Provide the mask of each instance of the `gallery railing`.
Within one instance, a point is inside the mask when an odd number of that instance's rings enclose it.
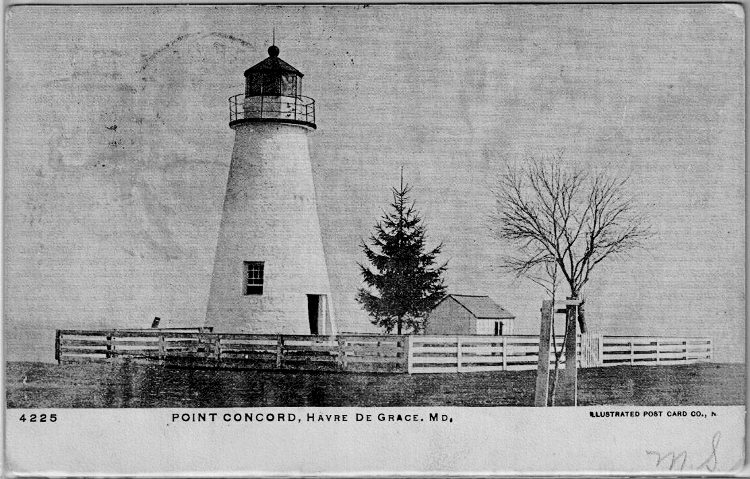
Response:
[[[312,98],[304,96],[263,95],[255,96],[247,96],[242,93],[229,98],[230,120],[230,125],[245,120],[258,120],[287,121],[304,124],[315,127],[315,102]]]

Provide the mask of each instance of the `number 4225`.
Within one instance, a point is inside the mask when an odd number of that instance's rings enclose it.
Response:
[[[57,422],[57,416],[54,412],[48,415],[46,414],[30,414],[27,419],[26,414],[22,414],[19,419],[22,423],[27,421],[32,422]]]

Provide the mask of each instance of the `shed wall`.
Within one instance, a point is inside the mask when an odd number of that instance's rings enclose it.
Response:
[[[453,298],[449,297],[439,304],[430,314],[427,319],[427,326],[425,330],[425,334],[436,335],[448,334],[465,335],[471,335],[476,334],[476,326],[474,317],[461,305]]]
[[[477,325],[476,330],[476,334],[481,335],[494,335],[495,325],[496,322],[502,323],[503,327],[502,331],[502,335],[512,335],[514,330],[514,319],[479,319],[475,321]]]

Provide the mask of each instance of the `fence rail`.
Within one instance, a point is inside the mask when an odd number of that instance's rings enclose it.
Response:
[[[539,336],[514,335],[493,337],[469,336],[409,336],[409,373],[437,373],[493,371],[534,370],[538,367]],[[653,365],[686,364],[713,360],[713,344],[710,338],[657,337],[639,336],[614,336],[586,334],[577,336],[577,360],[580,367],[614,366],[626,364],[637,365]],[[561,350],[563,343],[563,337],[555,337],[556,348],[550,347],[550,366],[554,365],[554,349]],[[565,355],[561,354],[559,368],[564,369]]]
[[[625,364],[654,365],[682,364],[713,360],[713,344],[710,338],[645,337],[641,336],[600,336],[601,352],[600,365],[605,366]]]
[[[525,335],[501,336],[419,336],[356,334],[332,336],[241,334],[214,333],[204,327],[166,330],[57,330],[54,356],[59,362],[94,361],[121,358],[157,360],[178,366],[289,370],[410,373],[456,373],[490,371],[532,370],[538,368],[539,336]],[[578,362],[581,367],[632,365],[655,365],[686,364],[713,360],[713,344],[710,338],[585,335],[578,335]],[[556,348],[550,347],[550,366],[554,365],[554,350],[562,348],[563,338],[555,337]],[[564,369],[565,356],[561,354],[559,366]]]
[[[158,360],[174,365],[229,368],[374,372],[407,372],[408,341],[406,336],[381,335],[377,336],[344,335],[336,336],[236,334],[220,334],[202,331],[194,332],[167,330],[58,330],[56,334],[55,357],[58,362],[95,361],[119,358]]]
[[[408,369],[410,373],[437,373],[493,371],[506,371],[536,369],[538,361],[539,341],[538,336],[530,336],[516,335],[512,336],[409,336],[409,360]],[[562,350],[563,338],[556,338],[557,351]],[[554,366],[554,348],[550,350],[550,364]],[[560,366],[564,368],[565,354],[560,356]],[[579,351],[581,345],[579,336]]]

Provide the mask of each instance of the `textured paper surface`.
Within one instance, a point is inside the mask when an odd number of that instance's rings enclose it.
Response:
[[[743,462],[745,412],[741,365],[745,359],[745,62],[743,7],[729,4],[635,5],[13,6],[6,13],[4,176],[4,354],[6,363],[6,468],[16,474],[40,475],[434,473],[712,472],[736,470]],[[543,289],[501,270],[502,245],[490,237],[488,219],[494,205],[491,189],[501,168],[560,153],[571,164],[630,178],[629,187],[655,230],[648,244],[617,261],[603,263],[586,289],[586,319],[595,334],[712,338],[713,362],[694,375],[670,373],[606,383],[600,391],[586,382],[583,407],[542,409],[478,406],[526,403],[501,387],[457,374],[412,390],[392,391],[375,376],[360,376],[340,388],[319,385],[314,375],[295,378],[285,390],[280,376],[266,386],[251,384],[256,376],[156,375],[129,365],[88,369],[54,364],[55,329],[147,328],[156,315],[165,327],[203,326],[233,145],[226,98],[244,91],[244,70],[265,58],[274,27],[281,57],[304,73],[303,93],[315,99],[317,129],[307,136],[333,311],[340,332],[378,333],[354,297],[360,285],[361,244],[391,199],[390,188],[398,184],[401,167],[426,224],[430,245],[443,241],[449,293],[487,295],[516,316],[513,334],[538,334]],[[300,423],[225,423],[227,413],[294,413]],[[216,422],[171,422],[172,414],[217,413]],[[307,422],[307,414],[348,414],[349,422]],[[416,423],[377,421],[379,414],[420,414]],[[593,417],[606,411],[639,411],[640,417]],[[54,414],[57,421],[31,424],[29,415]],[[453,422],[429,421],[429,413],[451,416]],[[347,407],[312,407],[345,398]],[[373,422],[356,422],[356,414],[372,414]],[[221,404],[260,407],[226,410]]]
[[[319,408],[103,410],[55,410],[59,417],[54,427],[31,427],[12,420],[23,411],[9,410],[8,435],[16,439],[8,445],[9,466],[18,472],[86,474],[204,474],[231,475],[364,473],[391,475],[399,473],[418,474],[456,473],[493,474],[532,473],[620,473],[735,472],[743,465],[744,436],[741,426],[744,421],[744,407],[648,408],[623,407],[560,409],[506,408]],[[249,412],[265,414],[294,413],[303,422],[285,423],[224,422],[223,415]],[[191,414],[216,412],[216,422],[171,422],[172,413]],[[309,423],[305,420],[306,414],[347,414],[348,422]],[[591,411],[639,411],[640,418],[591,418]],[[379,422],[377,415],[419,414],[425,422]],[[453,422],[429,422],[429,413],[449,416]],[[663,418],[642,417],[646,410],[664,410]],[[692,411],[715,412],[717,416],[706,418],[690,417]],[[356,414],[372,414],[372,422],[356,422]],[[688,417],[666,418],[669,412],[685,411]]]

